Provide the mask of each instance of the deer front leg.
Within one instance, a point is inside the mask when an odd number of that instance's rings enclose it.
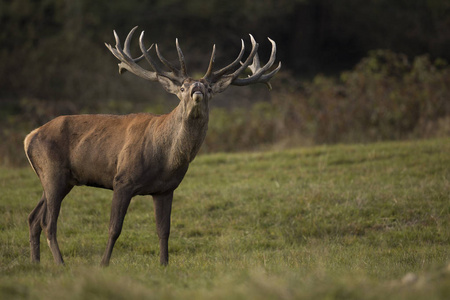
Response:
[[[101,266],[108,266],[109,264],[114,245],[121,233],[125,216],[132,197],[130,193],[124,191],[118,190],[114,190],[111,212],[109,230],[109,237],[106,249],[101,262]]]
[[[159,238],[160,258],[160,264],[166,266],[168,263],[169,256],[168,253],[168,241],[170,233],[171,209],[172,208],[173,192],[162,195],[154,195],[153,197],[156,225],[157,233]]]

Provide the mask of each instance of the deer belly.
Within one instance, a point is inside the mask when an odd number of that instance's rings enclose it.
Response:
[[[138,186],[136,186],[136,190],[135,195],[149,195],[162,194],[167,192],[174,191],[179,185],[183,179],[185,174],[187,170],[183,170],[183,172],[178,172],[172,173],[172,172],[164,174],[164,172],[157,174],[154,176],[143,176],[142,180]]]
[[[115,166],[99,159],[94,161],[88,161],[81,164],[73,164],[71,167],[72,176],[75,185],[82,185],[112,189],[113,187],[113,182],[115,171]]]

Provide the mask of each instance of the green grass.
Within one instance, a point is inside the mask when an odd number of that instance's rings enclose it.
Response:
[[[197,157],[174,196],[170,245],[170,265],[166,268],[159,266],[158,245],[154,222],[152,202],[149,197],[136,197],[130,205],[122,234],[115,247],[110,267],[105,269],[98,267],[107,239],[111,191],[91,188],[75,188],[64,201],[59,221],[58,236],[66,267],[55,267],[43,235],[41,239],[41,266],[29,263],[27,216],[37,203],[42,192],[38,179],[31,169],[0,169],[0,298],[49,299],[346,299],[449,299],[450,292],[450,139],[422,141],[312,147],[276,152],[204,155]]]

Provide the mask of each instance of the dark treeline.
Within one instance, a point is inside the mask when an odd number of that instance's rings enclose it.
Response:
[[[197,72],[202,72],[206,66],[211,46],[216,43],[218,51],[218,64],[225,64],[234,58],[239,50],[241,37],[248,43],[248,33],[252,33],[262,45],[266,45],[265,37],[269,36],[277,42],[279,59],[283,62],[283,68],[298,78],[310,78],[318,73],[337,74],[343,70],[351,68],[372,49],[388,49],[412,57],[427,53],[432,58],[440,57],[450,61],[450,0],[267,0],[261,1],[239,0],[189,0],[129,0],[125,1],[49,0],[34,1],[24,0],[2,0],[0,10],[0,100],[11,100],[27,98],[53,100],[85,101],[129,97],[143,97],[148,91],[140,92],[142,82],[133,86],[134,93],[125,90],[124,84],[118,79],[115,61],[104,46],[102,42],[114,43],[112,32],[115,28],[122,38],[135,25],[146,31],[146,41],[159,43],[166,57],[175,57],[174,39],[178,37],[188,60],[189,67]],[[269,46],[261,48],[261,57],[268,57]]]
[[[104,46],[104,42],[115,44],[112,29],[116,30],[123,41],[130,29],[137,25],[145,32],[145,44],[158,43],[163,55],[176,64],[175,38],[179,38],[191,77],[201,77],[206,70],[212,46],[216,44],[216,67],[220,68],[234,60],[240,49],[240,38],[250,47],[248,33],[252,33],[260,44],[259,51],[262,60],[267,61],[270,50],[269,36],[277,42],[277,61],[282,60],[282,70],[273,80],[273,90],[269,94],[264,86],[232,87],[225,93],[215,97],[209,125],[210,129],[202,151],[236,151],[328,143],[365,142],[384,140],[450,136],[450,23],[450,0],[442,0],[207,0],[97,1],[76,0],[0,0],[0,142],[0,165],[22,165],[27,162],[22,150],[24,137],[29,131],[61,114],[98,113],[122,114],[136,112],[167,113],[177,104],[177,98],[167,93],[155,83],[150,83],[130,74],[118,75],[117,61]],[[137,33],[132,43],[132,53],[139,54]]]

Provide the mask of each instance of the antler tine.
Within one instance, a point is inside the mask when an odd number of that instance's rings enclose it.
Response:
[[[169,61],[162,56],[160,52],[157,43],[155,46],[157,55],[161,62],[168,68],[173,72],[177,74],[179,73],[179,70],[174,67]]]
[[[135,26],[129,33],[126,38],[124,45],[124,49],[123,49],[125,54],[127,54],[131,59],[131,57],[130,47],[131,39],[135,31],[138,27],[139,26]]]
[[[212,73],[213,68],[215,59],[215,45],[214,43],[211,56],[209,65],[206,73],[203,77],[204,79],[209,80],[210,80]]]
[[[176,38],[176,46],[178,55],[181,68],[181,75],[185,77],[188,77],[187,70],[185,62],[184,56],[181,49],[179,45],[178,38]]]
[[[124,53],[121,45],[120,40],[115,30],[113,32],[115,39],[116,43],[115,48],[119,54],[119,56],[123,59],[127,60],[128,59],[132,59],[125,55]]]
[[[267,74],[261,76],[258,82],[263,83],[264,83],[268,86],[269,90],[273,89],[269,81],[274,75],[278,73],[278,72],[281,68],[281,61],[280,61],[277,67],[278,68],[276,68]]]
[[[111,45],[105,42],[105,45],[110,51],[114,56],[120,60],[121,58],[117,50],[111,46]]]
[[[266,64],[261,70],[263,70],[262,72],[266,71],[267,70],[272,66],[275,60],[276,56],[276,44],[272,39],[268,38],[268,39],[272,45],[271,55],[269,60]],[[259,65],[259,58],[258,61],[258,65],[256,69],[252,71],[256,71],[260,66]]]
[[[159,67],[153,60],[149,54],[145,51],[145,47],[143,42],[144,32],[145,31],[142,31],[139,40],[139,45],[144,57],[150,65],[152,69],[158,73],[164,72]],[[151,48],[153,45],[152,43],[152,45]]]

